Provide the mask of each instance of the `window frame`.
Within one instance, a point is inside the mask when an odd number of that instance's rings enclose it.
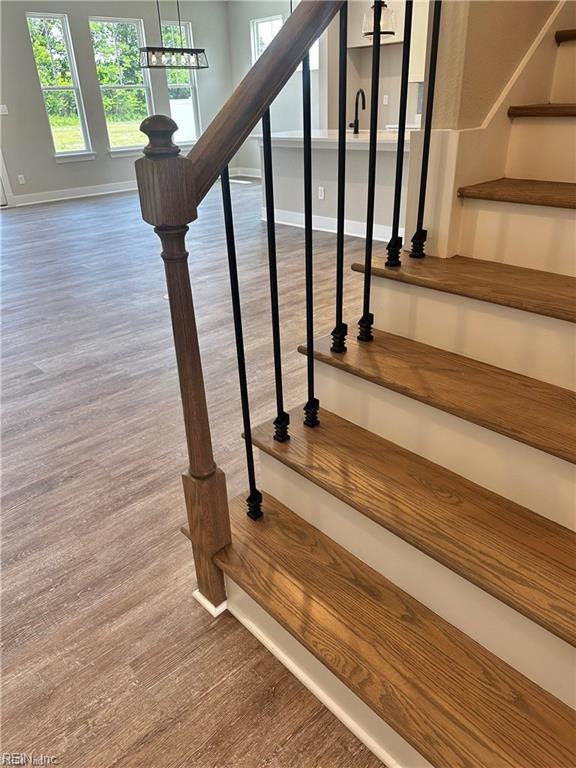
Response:
[[[275,14],[265,17],[258,17],[250,20],[251,53],[252,61],[252,65],[254,65],[261,55],[257,55],[257,24],[265,22],[281,21],[281,28],[284,24],[284,18],[283,14]]]
[[[180,142],[182,146],[192,145],[202,135],[202,126],[199,99],[197,70],[182,70],[188,72],[192,96],[191,100],[194,116],[195,126],[197,130],[197,136],[193,139]],[[181,20],[179,25],[185,29],[185,47],[194,48],[192,21],[187,20]],[[178,21],[168,20],[162,20],[162,27],[167,26],[179,27]],[[165,74],[165,80],[168,93],[168,100],[171,101],[170,96],[170,88],[175,86],[171,86],[168,80],[167,70],[164,70]]]
[[[282,13],[264,17],[258,17],[250,20],[250,28],[251,50],[252,65],[254,65],[261,55],[257,57],[257,34],[256,32],[257,24],[261,22],[267,22],[281,20],[281,27],[283,27],[286,21]],[[320,43],[319,38],[311,45],[309,53],[316,44],[318,48],[317,66],[310,66],[311,71],[320,71]],[[301,71],[303,65],[299,64],[296,71]]]
[[[85,111],[83,96],[78,73],[74,48],[69,25],[68,15],[64,13],[31,11],[26,13],[26,19],[32,18],[47,19],[56,19],[61,20],[64,37],[64,41],[69,62],[72,85],[68,86],[44,86],[41,81],[37,63],[34,54],[34,50],[32,46],[32,54],[42,94],[45,112],[48,120],[55,158],[64,159],[69,157],[93,155],[93,149]],[[74,150],[59,152],[56,148],[52,128],[43,93],[53,91],[70,91],[74,93],[85,147],[81,150]],[[32,44],[32,39],[28,28],[30,43]]]
[[[141,69],[143,77],[142,84],[119,85],[101,84],[98,75],[98,69],[96,63],[96,54],[90,26],[91,22],[116,23],[127,23],[135,25],[137,32],[139,47],[146,47],[144,20],[141,18],[94,16],[89,16],[88,21],[89,31],[97,78],[100,91],[101,100],[105,121],[108,140],[108,149],[111,154],[120,154],[136,150],[141,149],[142,145],[127,145],[119,147],[112,147],[110,141],[110,133],[108,129],[108,120],[104,108],[104,103],[102,99],[102,90],[120,90],[137,89],[144,90],[148,113],[149,116],[154,114],[154,103],[152,87],[148,69]],[[143,137],[143,145],[147,139]]]

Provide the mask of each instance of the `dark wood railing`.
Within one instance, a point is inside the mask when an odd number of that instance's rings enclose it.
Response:
[[[258,122],[262,120],[275,382],[277,414],[271,426],[276,441],[289,441],[289,420],[284,408],[274,213],[270,104],[302,62],[305,241],[307,364],[308,401],[304,407],[304,425],[313,428],[319,427],[319,402],[315,392],[313,348],[314,334],[311,117],[309,60],[307,51],[340,11],[338,182],[336,257],[336,317],[332,351],[345,355],[347,326],[343,317],[343,293],[346,133],[347,3],[343,0],[303,0],[198,141],[186,158],[171,139],[178,126],[170,118],[159,115],[146,119],[140,128],[150,138],[143,155],[135,164],[143,218],[154,227],[162,245],[186,433],[189,466],[183,477],[187,513],[200,595],[216,608],[225,602],[225,588],[222,574],[213,562],[213,556],[231,540],[225,477],[214,461],[185,241],[188,225],[197,218],[197,206],[217,179],[221,178],[245,444],[249,492],[247,514],[256,521],[262,514],[262,495],[257,486],[251,436],[250,409],[228,164]],[[370,273],[374,219],[381,11],[385,4],[380,0],[374,0],[372,107],[370,129],[364,306],[358,339],[371,341],[373,317],[370,308]],[[394,241],[389,252],[390,267],[400,266],[398,233],[404,147],[404,137],[399,135],[394,207]],[[407,0],[408,12],[406,17],[399,125],[401,131],[405,124],[412,0]],[[426,163],[429,149],[433,85],[428,89],[425,152]],[[425,198],[426,174],[423,170],[420,200]],[[436,0],[435,29],[439,23],[439,0]],[[423,201],[419,229],[423,231]],[[435,49],[431,61],[435,66]]]

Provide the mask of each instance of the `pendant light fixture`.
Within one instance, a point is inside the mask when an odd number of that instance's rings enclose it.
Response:
[[[395,15],[394,10],[390,9],[383,0],[375,0],[375,2],[379,2],[382,8],[380,31],[381,36],[395,35]],[[373,31],[374,13],[373,15],[374,5],[372,7],[372,12],[368,14],[365,13],[363,18],[362,35],[365,37],[372,37],[374,33]]]
[[[204,69],[209,67],[206,55],[205,49],[185,47],[182,33],[182,29],[179,0],[176,0],[180,38],[180,47],[168,47],[164,46],[159,0],[156,0],[160,38],[160,46],[148,46],[140,48],[140,67],[151,69]]]

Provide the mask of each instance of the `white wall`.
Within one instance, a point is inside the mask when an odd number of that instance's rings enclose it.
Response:
[[[234,88],[240,82],[252,66],[250,20],[277,15],[282,15],[285,21],[290,13],[290,4],[288,0],[232,0],[229,4],[229,29],[233,84]],[[302,95],[301,72],[297,71],[288,82],[271,108],[271,121],[272,131],[302,130]],[[317,128],[327,126],[325,97],[320,71],[311,71],[312,110],[312,127]],[[260,169],[259,149],[256,140],[248,140],[238,153],[233,164],[237,168]],[[325,68],[321,76],[326,77],[326,63],[325,58],[326,40],[324,35],[321,44],[320,66]],[[259,125],[253,133],[260,133]]]
[[[144,0],[136,3],[129,0],[98,0],[89,2],[46,0],[42,2],[7,0],[0,4],[2,62],[0,88],[0,103],[7,105],[10,114],[0,117],[2,152],[11,189],[16,202],[65,196],[69,190],[89,189],[105,184],[104,189],[134,185],[134,156],[111,156],[91,45],[88,21],[89,16],[102,16],[143,19],[146,41],[155,42],[159,36],[155,2]],[[93,149],[96,153],[95,160],[56,163],[49,125],[45,111],[28,32],[26,17],[27,11],[61,13],[68,16]],[[231,86],[228,28],[228,3],[211,0],[207,2],[186,2],[181,2],[182,18],[192,23],[195,45],[206,48],[210,66],[208,70],[198,72],[200,110],[203,126],[208,124],[230,94]],[[155,112],[169,113],[168,95],[163,72],[151,72]],[[176,9],[162,2],[164,17],[171,21]],[[20,185],[16,179],[20,173],[26,178],[26,185]]]

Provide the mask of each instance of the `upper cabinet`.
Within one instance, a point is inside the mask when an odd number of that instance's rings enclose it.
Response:
[[[415,0],[413,11],[411,55],[409,81],[423,82],[425,69],[429,0]],[[373,12],[372,7],[373,3],[365,0],[349,0],[348,17],[348,48],[370,48],[372,37],[366,37],[362,34],[365,20],[371,25]],[[393,16],[395,35],[383,35],[381,39],[382,45],[390,45],[402,43],[404,38],[405,8],[405,0],[389,0],[386,7]]]

